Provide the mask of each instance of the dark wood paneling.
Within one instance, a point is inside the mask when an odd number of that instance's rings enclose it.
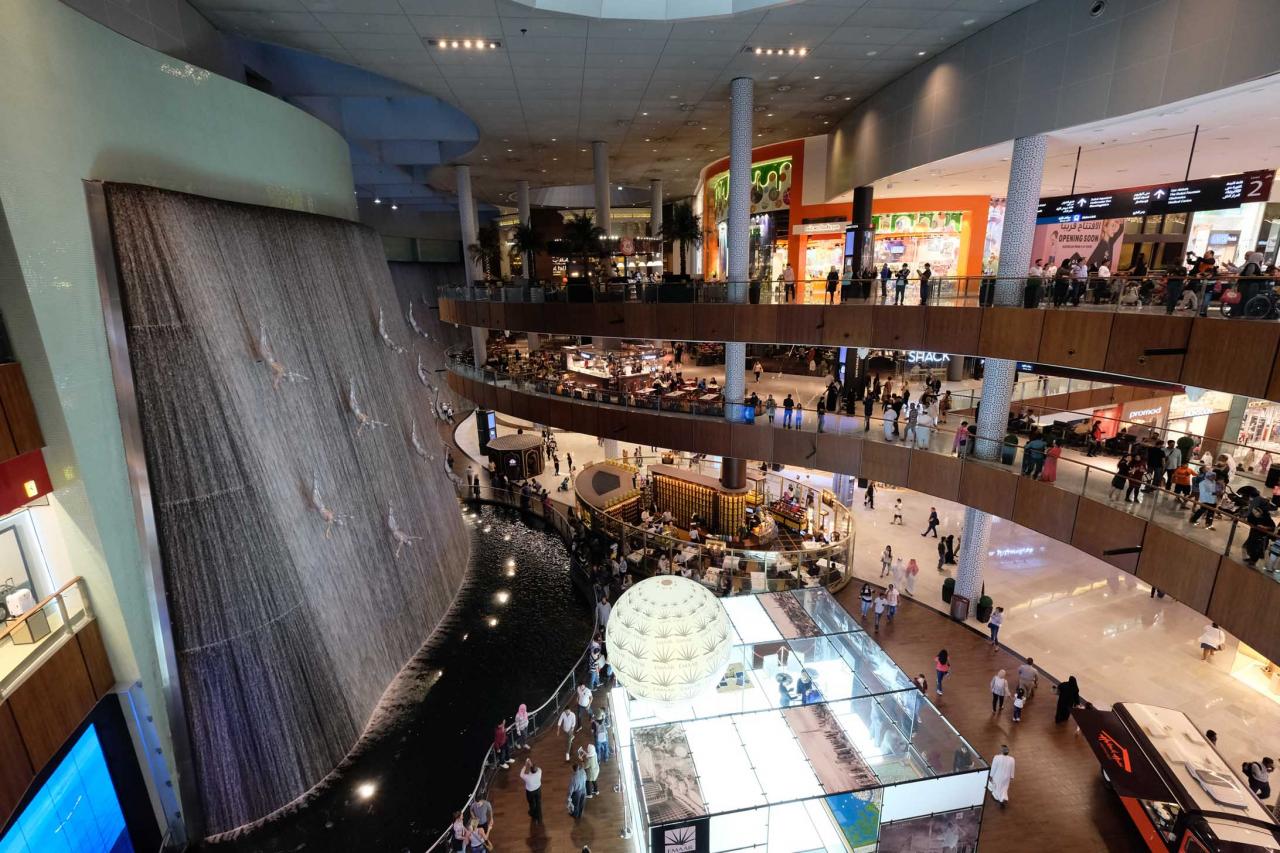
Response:
[[[518,391],[512,391],[510,395],[510,409],[509,414],[515,417],[532,421],[536,423],[540,422],[540,413],[535,409],[534,396]]]
[[[1099,502],[1081,497],[1071,542],[1074,547],[1126,571],[1133,572],[1137,564],[1137,554],[1105,556],[1101,553],[1105,550],[1140,546],[1144,537],[1145,521]]]
[[[663,338],[665,333],[658,325],[656,317],[656,307],[651,304],[630,304],[621,309],[625,321],[622,326],[625,337],[652,340]]]
[[[695,427],[699,449],[712,455],[726,455],[730,449],[730,425],[727,421],[710,418],[701,418],[697,422]]]
[[[1217,577],[1208,607],[1208,616],[1271,660],[1280,660],[1280,584],[1263,574],[1227,557],[1221,557]]]
[[[34,779],[35,774],[9,705],[0,703],[0,823],[4,822],[11,814],[22,798],[27,788]]]
[[[597,414],[599,407],[591,405],[573,405],[571,411],[572,431],[588,435],[600,435]]]
[[[774,447],[773,440],[776,429],[760,424],[753,425],[733,424],[730,428],[730,438],[729,455],[741,459],[767,461],[774,459]]]
[[[457,323],[455,311],[456,302],[451,299],[445,299],[443,298],[438,300],[437,304],[438,310],[438,316],[441,323]]]
[[[1010,472],[984,464],[972,463],[963,463],[962,468],[959,493],[959,500],[966,505],[1005,518],[1012,518],[1018,476]]]
[[[673,304],[661,303],[653,306],[656,327],[660,332],[658,337],[666,340],[679,341],[686,341],[695,340],[694,333],[695,326],[694,315],[694,304]]]
[[[908,480],[905,485],[914,490],[926,493],[941,499],[956,501],[959,496],[962,462],[956,457],[924,451],[915,451],[910,453],[910,467]]]
[[[115,684],[115,678],[101,635],[99,624],[94,620],[89,622],[77,632],[76,636],[94,693],[95,701],[108,693]]]
[[[778,315],[782,309],[776,306],[762,306],[738,305],[733,307],[734,313],[733,323],[738,340],[750,343],[773,343],[778,341],[777,326]]]
[[[498,411],[510,413],[512,411],[511,398],[512,393],[510,389],[501,387],[493,388],[494,398],[490,407]]]
[[[1195,610],[1205,612],[1208,608],[1221,555],[1174,532],[1154,524],[1148,523],[1136,572],[1139,577]]]
[[[593,305],[594,310],[592,324],[589,328],[593,334],[616,338],[627,337],[626,329],[628,317],[632,316],[631,306],[621,302],[606,302]],[[644,306],[636,305],[636,309]]]
[[[1067,403],[1065,407],[1069,411],[1091,407],[1093,398],[1093,390],[1076,391],[1070,392],[1067,396]]]
[[[872,310],[873,326],[871,337],[872,347],[911,350],[925,349],[925,317],[927,309],[922,306],[877,306]]]
[[[490,328],[500,330],[508,330],[513,327],[508,325],[507,308],[507,303],[490,303],[488,308]]]
[[[559,317],[557,324],[563,333],[596,337],[601,336],[606,336],[601,324],[597,322],[597,314],[598,306],[594,304],[556,304],[554,313]]]
[[[803,432],[796,430],[775,430],[774,441],[774,453],[773,460],[780,463],[806,467],[816,467],[816,434]]]
[[[1038,352],[1045,311],[1017,308],[997,307],[984,309],[978,350],[980,354],[989,357],[1026,360],[1028,354]]]
[[[954,308],[926,308],[926,330],[923,348],[929,351],[966,355],[972,355],[978,352],[983,309],[975,307],[958,307]]]
[[[1019,478],[1015,500],[1012,520],[1023,526],[1063,542],[1070,543],[1077,510],[1078,496],[1056,486],[1027,478]]]
[[[736,340],[734,332],[734,314],[737,306],[725,304],[699,304],[692,306],[694,321],[694,335],[696,340],[705,341],[725,341]]]
[[[629,441],[631,433],[630,425],[633,413],[622,410],[602,407],[598,409],[596,414],[598,434],[602,436],[624,442]]]
[[[8,703],[33,767],[41,769],[58,750],[96,703],[95,693],[78,644],[73,641],[66,643],[36,668],[9,698]]]
[[[1114,314],[1084,311],[1046,311],[1042,330],[1038,361],[1049,364],[1092,370],[1101,370],[1105,364]]]
[[[1157,355],[1147,351],[1185,348],[1190,337],[1193,320],[1187,317],[1165,317],[1157,315],[1129,314],[1121,313],[1114,316],[1105,367],[1106,371],[1137,377],[1177,382],[1184,365],[1184,355]]]
[[[871,306],[859,305],[833,306],[824,308],[821,343],[831,346],[845,346],[856,347],[869,346],[872,338],[873,318],[873,310]]]
[[[1221,319],[1195,319],[1180,380],[1188,385],[1263,398],[1267,394],[1280,336],[1280,324],[1266,321],[1235,320],[1225,323]]]
[[[864,443],[861,438],[822,432],[814,437],[817,450],[815,467],[822,470],[851,475],[856,475],[860,469],[862,450]]]
[[[562,429],[572,430],[572,405],[567,401],[544,399],[540,399],[544,405],[546,425]]]
[[[824,308],[820,305],[786,305],[777,307],[777,336],[779,342],[818,342],[822,340],[824,316]]]
[[[859,476],[873,481],[901,485],[908,483],[911,451],[902,446],[872,441],[864,441]]]

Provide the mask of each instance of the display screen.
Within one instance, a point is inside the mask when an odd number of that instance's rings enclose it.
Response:
[[[1172,212],[1236,208],[1246,202],[1265,202],[1269,199],[1274,170],[1263,170],[1191,181],[1127,188],[1102,192],[1043,198],[1039,203],[1037,222],[1041,224],[1131,217]]]
[[[95,726],[90,725],[35,794],[0,840],[0,853],[130,853],[134,850],[126,830],[124,817]]]

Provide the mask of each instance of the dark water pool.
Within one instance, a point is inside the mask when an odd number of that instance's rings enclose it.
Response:
[[[423,851],[445,827],[470,792],[497,721],[524,701],[532,710],[549,696],[580,655],[589,639],[592,622],[586,602],[571,588],[568,551],[557,535],[525,523],[515,510],[485,506],[473,515],[470,578],[432,650],[418,654],[404,683],[406,700],[345,770],[299,810],[233,840],[202,845],[207,850],[276,853],[287,851]]]

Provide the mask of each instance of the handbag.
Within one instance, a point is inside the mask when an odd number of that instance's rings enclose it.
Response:
[[[1233,288],[1222,293],[1221,298],[1221,302],[1226,305],[1233,305],[1238,304],[1241,300],[1241,294],[1237,289]]]

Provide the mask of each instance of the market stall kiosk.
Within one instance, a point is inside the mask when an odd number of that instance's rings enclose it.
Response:
[[[1280,827],[1184,712],[1139,703],[1118,703],[1109,711],[1092,708],[1075,709],[1073,716],[1101,764],[1103,778],[1119,797],[1150,851],[1161,853],[1261,853],[1280,850]]]

